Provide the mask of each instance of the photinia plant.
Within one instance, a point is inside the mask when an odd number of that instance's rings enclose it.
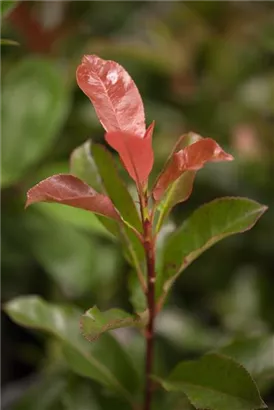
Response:
[[[13,319],[26,326],[41,328],[54,334],[66,343],[65,354],[73,370],[102,384],[115,391],[125,399],[133,409],[151,410],[153,391],[158,387],[170,391],[181,392],[195,408],[218,410],[253,410],[265,407],[255,383],[245,368],[221,352],[211,352],[197,360],[179,363],[168,377],[161,378],[153,374],[153,359],[155,336],[155,319],[163,307],[171,287],[182,271],[204,251],[223,238],[250,229],[268,208],[247,198],[231,197],[217,199],[200,207],[178,228],[166,235],[159,251],[158,245],[161,232],[173,207],[187,200],[191,195],[196,172],[209,162],[231,161],[234,157],[224,151],[215,140],[192,133],[182,135],[178,140],[161,172],[154,183],[149,184],[149,177],[153,167],[154,158],[152,146],[154,122],[146,127],[143,102],[135,84],[125,69],[116,62],[104,60],[94,55],[86,55],[77,69],[76,77],[79,87],[89,98],[104,129],[106,143],[118,153],[121,163],[135,184],[138,201],[134,200],[120,176],[111,153],[102,145],[88,141],[72,153],[70,162],[71,174],[54,175],[40,182],[28,191],[26,206],[39,202],[54,202],[79,208],[95,213],[107,230],[121,241],[127,259],[135,270],[142,299],[134,304],[135,314],[129,314],[117,308],[102,312],[95,306],[87,310],[80,320],[81,332],[87,340],[93,343],[102,334],[113,329],[132,326],[140,329],[146,340],[144,399],[140,403],[138,387],[133,388],[129,381],[121,381],[113,368],[104,367],[99,358],[91,353],[84,354],[83,340],[79,341],[74,333],[68,333],[58,324],[70,322],[66,312],[50,306],[37,298],[23,298],[7,303],[6,310]],[[117,346],[112,344],[113,355],[118,354]],[[28,317],[23,316],[25,311],[31,312]]]

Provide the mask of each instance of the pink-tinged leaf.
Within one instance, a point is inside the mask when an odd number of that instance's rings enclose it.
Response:
[[[110,199],[106,195],[100,194],[95,191],[89,186],[78,178],[72,175],[66,174],[57,174],[59,175],[54,175],[42,181],[30,189],[27,194],[27,198],[26,207],[34,203],[43,202],[53,202],[87,210],[116,220],[120,219],[119,215],[115,209]]]
[[[146,181],[152,169],[154,158],[152,147],[152,137],[154,126],[154,121],[147,130],[143,138],[135,134],[120,132],[112,132],[106,133],[105,138],[109,145],[118,152],[121,160],[125,168],[133,180],[136,182],[142,183]]]
[[[153,196],[155,201],[159,201],[162,197],[170,185],[180,177],[184,173],[188,171],[192,171],[196,172],[204,166],[208,162],[230,161],[233,160],[233,156],[222,150],[222,149],[212,138],[203,138],[179,151],[174,153],[168,165],[160,176],[153,191]]]
[[[138,135],[143,137],[146,129],[145,124],[145,119],[143,103],[137,87],[130,76],[124,68],[114,61],[104,60],[94,55],[85,55],[82,60],[81,64],[78,68],[76,74],[78,85],[91,101],[102,125],[107,132],[121,131]]]

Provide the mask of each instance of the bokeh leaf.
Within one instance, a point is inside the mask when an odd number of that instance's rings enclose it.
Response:
[[[268,377],[269,375],[274,379],[274,336],[261,336],[263,337],[245,338],[240,339],[234,341],[227,345],[219,349],[218,348],[218,352],[234,359],[243,365],[251,374],[256,380],[264,376]]]
[[[19,2],[16,0],[3,0],[0,2],[1,18],[2,18],[6,17],[12,10],[16,5]]]
[[[179,363],[171,373],[167,380],[162,381],[162,385],[169,391],[180,391],[185,394],[193,405],[197,408],[212,410],[255,410],[267,407],[261,398],[256,385],[247,371],[239,364],[233,360],[225,356],[214,354],[208,354],[198,360]]]
[[[163,337],[168,341],[172,348],[175,348],[181,351],[199,352],[197,353],[206,352],[210,349],[217,348],[215,347],[223,344],[227,337],[220,331],[213,328],[209,328],[197,318],[186,311],[180,309],[170,308],[167,307],[162,311],[157,319],[157,334]]]
[[[135,84],[125,69],[116,62],[104,60],[94,55],[87,55],[83,57],[81,65],[78,67],[76,76],[79,86],[88,97],[94,106],[95,110],[102,125],[107,132],[116,131],[123,131],[143,136],[145,133],[145,120],[144,109],[141,97]]]
[[[97,351],[96,344],[89,344],[80,334],[78,323],[81,314],[78,309],[68,306],[53,305],[43,301],[40,297],[34,296],[23,296],[10,301],[4,307],[5,312],[18,324],[28,327],[41,330],[51,334],[58,338],[63,344],[66,359],[74,371],[84,376],[95,380],[113,390],[129,402],[132,402],[132,391],[137,388],[132,384],[137,382],[134,369],[127,355],[114,338],[109,335],[107,336]],[[118,367],[117,362],[123,369],[123,374],[121,370],[119,380],[116,376],[115,372]],[[115,360],[109,360],[110,355],[115,355]],[[130,375],[131,380],[125,380]],[[93,350],[89,346],[95,346]]]
[[[147,320],[147,316],[146,312],[139,314],[131,315],[120,309],[114,308],[104,312],[102,312],[95,306],[86,311],[84,315],[82,315],[80,323],[81,323],[81,330],[83,335],[87,340],[92,341],[96,340],[101,334],[105,332],[110,330],[117,329],[125,327],[140,327],[145,326]]]
[[[97,256],[98,248],[94,239],[85,232],[76,228],[69,223],[65,223],[61,220],[57,218],[53,219],[42,213],[30,211],[25,214],[25,223],[29,246],[31,250],[33,259],[38,262],[43,269],[56,284],[63,294],[69,297],[77,297],[93,290],[97,281],[100,270],[100,258]],[[108,272],[107,265],[103,271]]]
[[[44,156],[52,146],[67,116],[70,100],[69,89],[59,68],[50,61],[44,58],[33,58],[24,60],[13,67],[5,77],[3,83],[2,106],[2,149],[5,154],[2,159],[2,184],[7,185],[11,184],[22,178],[24,173]]]
[[[21,45],[16,41],[11,39],[2,39],[4,38],[0,39],[0,44],[2,45],[13,46],[17,46]]]
[[[158,274],[157,289],[158,294],[162,293],[163,287],[166,293],[180,272],[183,270],[203,252],[222,239],[234,234],[244,232],[252,227],[267,209],[267,207],[256,202],[245,198],[238,198],[229,197],[218,199],[210,202],[197,209],[182,225],[179,229],[172,233],[168,238],[164,249],[162,274]]]
[[[59,372],[55,369],[42,372],[38,375],[29,388],[25,388],[23,392],[23,396],[18,399],[14,398],[15,404],[10,407],[13,410],[35,410],[37,407],[37,403],[39,400],[39,409],[44,410],[59,410],[62,408],[61,403],[63,397],[66,393],[66,389],[68,388],[68,381],[65,376],[64,371],[63,373]]]

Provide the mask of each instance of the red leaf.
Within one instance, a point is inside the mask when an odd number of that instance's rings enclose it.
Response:
[[[178,179],[185,171],[197,171],[203,167],[208,162],[229,161],[234,160],[232,156],[224,151],[222,149],[212,138],[203,138],[202,139],[173,154],[171,161],[165,170],[160,176],[153,191],[153,196],[156,201],[159,201],[171,183]]]
[[[95,110],[102,125],[107,132],[122,131],[142,136],[146,133],[144,109],[141,97],[135,84],[124,68],[117,63],[113,61],[104,60],[94,55],[87,55],[83,57],[81,65],[78,67],[76,75],[78,84],[81,89],[88,97],[94,106]]]
[[[152,147],[152,137],[154,126],[154,121],[148,128],[143,138],[135,134],[120,132],[110,132],[105,134],[105,138],[109,145],[117,151],[125,168],[134,181],[141,183],[146,181],[152,169],[154,158]]]
[[[30,189],[27,194],[27,198],[26,207],[34,203],[41,202],[54,202],[70,206],[87,210],[113,219],[120,220],[120,218],[111,201],[108,197],[102,194],[99,194],[89,186],[78,178],[68,174],[59,174],[50,177],[42,181]]]

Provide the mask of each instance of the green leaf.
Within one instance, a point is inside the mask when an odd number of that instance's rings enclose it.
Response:
[[[195,211],[182,225],[182,226],[168,237],[164,250],[163,261],[163,270],[159,274],[157,278],[157,293],[161,296],[163,289],[166,294],[181,271],[183,270],[203,252],[222,239],[234,234],[244,232],[252,227],[260,217],[266,211],[267,207],[256,202],[245,198],[238,198],[228,197],[215,200],[204,205]]]
[[[218,352],[234,359],[243,365],[251,374],[255,379],[259,379],[264,376],[269,377],[269,375],[274,379],[274,336],[263,336],[261,337],[257,337],[240,339],[232,342],[228,345],[217,350]]]
[[[193,405],[197,408],[212,410],[253,410],[267,407],[261,398],[256,385],[247,371],[239,364],[233,360],[225,356],[214,354],[208,354],[198,360],[179,363],[171,373],[168,379],[160,382],[167,391],[179,391],[185,394]]]
[[[147,312],[143,312],[142,314],[138,314],[132,315],[127,313],[120,309],[114,308],[109,310],[105,312],[101,312],[95,305],[94,307],[88,310],[82,317],[80,322],[81,324],[81,330],[83,335],[87,340],[92,341],[96,340],[101,334],[107,331],[127,327],[142,327],[146,325],[147,319]]]
[[[1,18],[6,17],[12,10],[16,5],[19,2],[16,0],[6,0],[8,1],[3,0],[0,2],[1,10]]]
[[[75,149],[72,153],[70,159],[70,172],[85,182],[98,192],[100,193],[104,193],[102,182],[97,168],[91,153],[92,141],[88,140],[83,144]],[[116,237],[120,237],[120,229],[118,223],[103,216],[99,215],[95,215],[94,219],[100,222],[105,228],[109,232]]]
[[[12,407],[11,406],[12,410],[37,410],[37,403],[39,400],[39,410],[60,410],[61,406],[61,398],[66,392],[68,382],[67,381],[64,374],[62,374],[59,370],[59,374],[54,368],[53,370],[41,372],[38,376],[36,380],[28,387],[24,389],[22,398],[21,396]]]
[[[142,231],[142,227],[140,218],[133,200],[129,192],[122,179],[121,179],[117,170],[111,154],[103,146],[95,143],[92,147],[92,154],[107,193],[115,206],[120,213],[123,219],[131,226],[132,226],[140,232]]]
[[[2,184],[7,185],[11,184],[22,178],[23,174],[32,166],[45,156],[52,146],[60,131],[68,112],[69,104],[69,96],[68,89],[61,71],[53,62],[44,58],[38,58],[24,60],[13,67],[5,77],[3,84],[2,107],[2,149],[4,153],[2,160]]]
[[[101,144],[93,144],[92,149],[92,154],[106,191],[109,196],[122,217],[127,223],[129,225],[119,226],[119,234],[118,234],[124,246],[126,253],[126,257],[131,264],[136,268],[144,261],[144,249],[139,239],[130,227],[131,225],[140,232],[142,231],[142,227],[139,215],[133,200],[123,181],[120,177],[111,154]],[[118,225],[116,223],[116,229]]]
[[[69,224],[56,220],[52,220],[36,212],[27,212],[25,216],[25,222],[28,233],[28,239],[33,255],[51,277],[59,286],[66,295],[76,297],[81,295],[89,289],[92,289],[96,275],[96,270],[100,262],[96,256],[96,243],[83,231],[81,232]]]
[[[93,233],[104,236],[108,238],[112,238],[112,234],[111,236],[110,233],[99,220],[95,214],[81,209],[67,206],[61,206],[58,204],[50,203],[40,203],[39,206],[39,211],[51,219],[61,222],[62,221],[77,228]],[[106,220],[109,218],[103,218]]]
[[[102,183],[97,169],[93,158],[91,154],[92,141],[88,140],[83,144],[75,149],[72,153],[70,159],[70,173],[84,181],[98,192],[102,192]]]
[[[157,206],[159,212],[156,230],[158,233],[165,219],[168,215],[172,209],[177,203],[182,202],[188,199],[192,191],[196,171],[186,171],[176,180],[170,185],[165,194]],[[157,179],[163,174],[168,166],[172,160],[172,157],[174,153],[202,139],[202,137],[197,134],[193,133],[189,133],[182,136],[178,141],[172,151],[162,171]]]
[[[20,45],[17,41],[9,39],[0,39],[0,44],[3,45],[19,46]]]
[[[4,307],[5,312],[9,315],[12,320],[23,326],[41,330],[51,334],[57,338],[62,342],[65,357],[72,370],[81,375],[92,379],[109,388],[117,393],[132,404],[133,403],[132,394],[138,386],[138,377],[129,357],[116,340],[109,335],[104,335],[99,343],[90,344],[81,335],[79,329],[79,319],[81,314],[79,310],[71,306],[63,306],[50,304],[36,296],[24,296],[15,299],[7,303]]]

